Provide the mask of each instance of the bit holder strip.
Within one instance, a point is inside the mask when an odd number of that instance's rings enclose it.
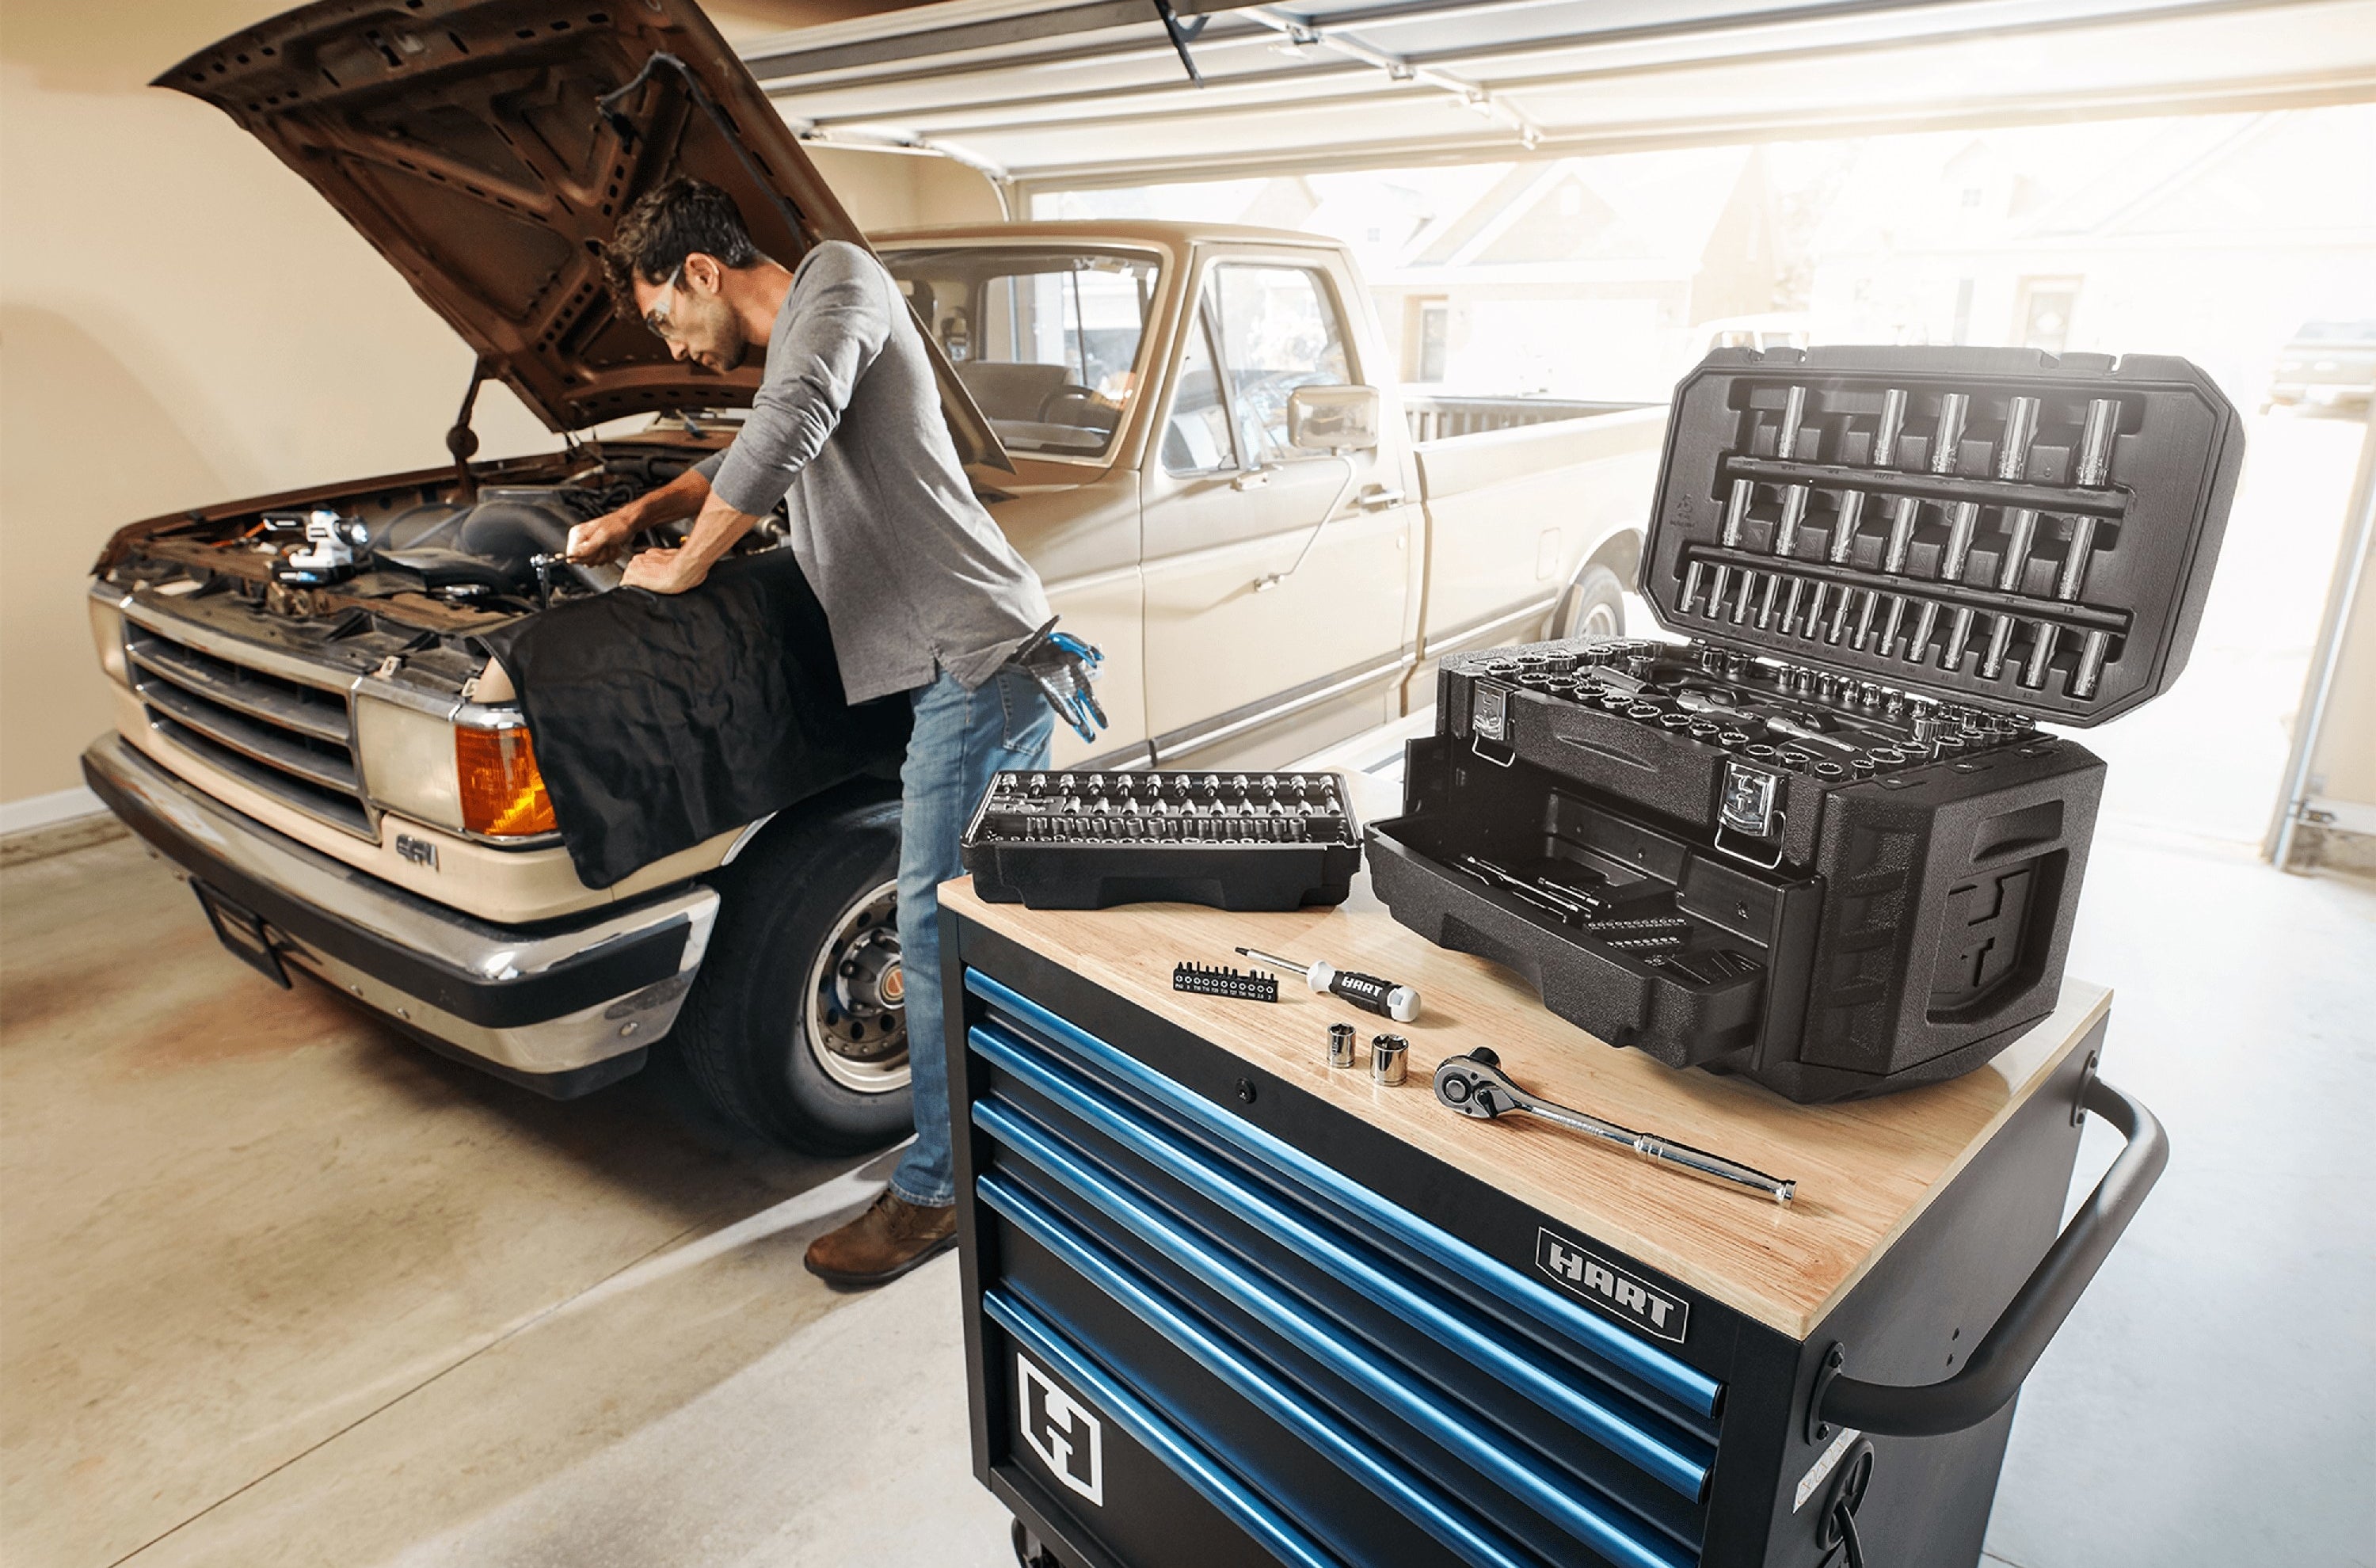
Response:
[[[1176,992],[1218,996],[1238,1000],[1277,1003],[1279,995],[1277,979],[1273,975],[1241,970],[1234,968],[1204,966],[1186,961],[1176,963],[1171,982]]]

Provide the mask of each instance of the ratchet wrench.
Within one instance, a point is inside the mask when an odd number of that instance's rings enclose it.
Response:
[[[1628,1149],[1648,1160],[1753,1192],[1785,1206],[1795,1196],[1796,1181],[1777,1178],[1694,1147],[1627,1128],[1538,1098],[1518,1087],[1501,1069],[1496,1052],[1483,1048],[1444,1060],[1436,1070],[1432,1083],[1439,1102],[1459,1114],[1484,1121],[1520,1111]]]

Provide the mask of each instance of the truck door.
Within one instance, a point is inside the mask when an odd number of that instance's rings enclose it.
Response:
[[[1342,457],[1304,454],[1288,445],[1288,396],[1299,386],[1359,384],[1384,372],[1360,363],[1338,282],[1319,257],[1229,253],[1205,265],[1146,481],[1144,563],[1147,718],[1159,762],[1217,756],[1230,737],[1253,738],[1295,715],[1342,709],[1342,733],[1378,720],[1399,668],[1409,588],[1408,525],[1398,461],[1399,431],[1388,431],[1380,448]]]

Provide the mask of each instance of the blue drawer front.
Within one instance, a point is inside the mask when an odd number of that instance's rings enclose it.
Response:
[[[1498,1568],[1596,1560],[1634,1568],[1684,1568],[1696,1562],[1721,1389],[1710,1378],[1591,1316],[1585,1336],[1563,1333],[1577,1314],[1540,1287],[976,972],[967,982],[994,1011],[968,1038],[992,1091],[972,1106],[974,1124],[991,1139],[976,1194],[997,1218],[1442,1546],[1454,1560]],[[1051,1290],[1045,1263],[1033,1279],[984,1279],[985,1293],[1028,1305],[1147,1406],[1194,1432],[1195,1416],[1167,1399],[1160,1348],[1133,1351],[1104,1335],[1075,1285]],[[1297,1507],[1298,1472],[1232,1458],[1224,1433],[1206,1432],[1207,1455],[1306,1525],[1325,1512]],[[1348,1562],[1365,1556],[1321,1527],[1319,1540]]]
[[[1086,1393],[1143,1445],[1161,1457],[1196,1491],[1280,1560],[1298,1568],[1343,1568],[1340,1561],[1251,1490],[1199,1443],[1155,1410],[1139,1395],[1083,1353],[1031,1307],[993,1289],[983,1294],[982,1310],[1034,1354]]]

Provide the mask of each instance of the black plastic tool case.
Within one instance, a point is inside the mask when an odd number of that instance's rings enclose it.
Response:
[[[1340,776],[1331,773],[1065,772],[1016,771],[998,774],[961,840],[961,858],[982,898],[1040,909],[1082,909],[1147,901],[1189,902],[1241,911],[1280,910],[1342,903],[1361,859],[1361,832]]]
[[[1661,624],[1690,644],[1576,640],[1448,659],[1439,671],[1437,733],[1408,748],[1403,815],[1370,827],[1372,881],[1398,921],[1439,944],[1518,969],[1560,1016],[1669,1064],[1746,1075],[1801,1102],[1866,1097],[1968,1072],[2052,1010],[2100,796],[2101,761],[2037,724],[2092,726],[2153,697],[2184,668],[2242,459],[2235,410],[2193,365],[2169,357],[2047,356],[2033,350],[1895,348],[1715,352],[1679,386],[1638,585]]]

